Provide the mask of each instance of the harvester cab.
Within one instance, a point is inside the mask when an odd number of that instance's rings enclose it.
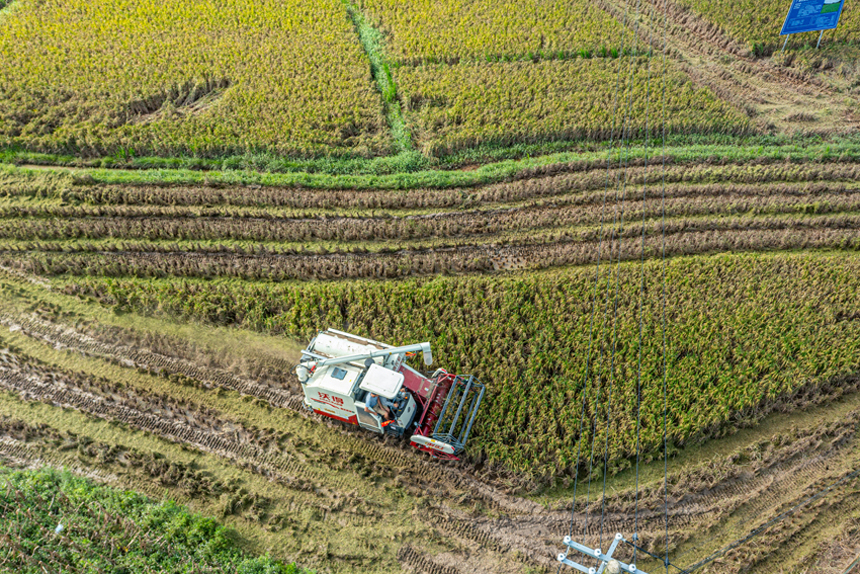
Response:
[[[456,459],[464,448],[484,394],[484,386],[470,375],[453,375],[440,368],[427,377],[405,363],[407,358],[421,352],[426,366],[433,363],[430,342],[397,347],[329,328],[318,334],[303,352],[295,371],[304,390],[304,406],[318,414],[359,426],[371,432],[409,438],[411,445],[438,458]],[[392,408],[393,421],[384,421],[380,415],[366,407],[371,392]]]

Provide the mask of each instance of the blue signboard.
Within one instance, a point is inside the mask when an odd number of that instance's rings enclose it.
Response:
[[[806,32],[832,29],[836,28],[842,11],[844,0],[793,0],[780,34],[785,35]]]

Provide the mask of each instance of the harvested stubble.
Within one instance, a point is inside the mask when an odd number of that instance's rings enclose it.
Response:
[[[391,142],[367,62],[341,2],[337,0],[303,0],[246,2],[227,0],[157,2],[153,0],[46,1],[20,0],[20,6],[4,15],[0,33],[0,143],[40,151],[95,155],[224,155],[260,151],[305,156],[320,154],[376,155],[390,152]]]
[[[549,235],[527,236],[519,242],[504,244],[485,243],[444,246],[414,250],[391,249],[380,253],[343,252],[303,254],[296,250],[271,250],[261,247],[228,246],[220,251],[173,249],[176,244],[156,245],[149,251],[150,244],[132,244],[126,252],[122,244],[110,245],[103,252],[85,244],[74,250],[52,251],[50,245],[35,245],[40,249],[34,252],[10,251],[0,253],[0,262],[9,267],[36,274],[117,277],[129,276],[159,278],[167,277],[208,278],[229,277],[253,281],[320,280],[368,278],[401,278],[439,274],[481,273],[505,270],[540,269],[569,265],[583,265],[595,262],[599,251],[605,259],[616,248],[608,239],[613,232],[606,230],[602,244],[600,230],[561,230]],[[860,216],[850,215],[800,217],[790,216],[702,218],[689,220],[652,221],[645,224],[645,253],[648,258],[661,254],[661,232],[667,233],[665,249],[667,257],[728,251],[760,251],[833,248],[859,249],[860,241],[855,230],[860,224]],[[628,225],[621,234],[621,260],[635,260],[641,256],[642,222]]]
[[[521,472],[554,474],[570,471],[575,458],[588,336],[593,269],[569,269],[525,275],[375,282],[310,283],[301,285],[220,281],[118,279],[66,279],[67,292],[87,294],[116,307],[232,324],[308,338],[325,325],[389,340],[430,340],[442,365],[461,372],[473,372],[489,384],[490,395],[476,430],[471,452]],[[860,369],[860,309],[856,295],[860,285],[860,260],[855,253],[826,254],[729,255],[705,258],[681,258],[668,261],[669,421],[670,441],[679,444],[722,434],[781,405],[790,405],[794,393],[830,383],[838,395],[838,378]],[[618,350],[614,380],[605,361],[594,361],[594,375],[599,377],[604,395],[615,380],[610,445],[614,468],[622,468],[635,449],[635,413],[639,275],[637,265],[621,266],[617,330]],[[661,264],[657,261],[646,264],[642,437],[646,452],[662,446],[662,390],[660,316]],[[607,431],[605,404],[595,410],[592,388],[585,421],[598,421],[596,429],[587,424],[582,438],[588,445],[595,434],[601,445]],[[599,298],[595,334],[597,348],[608,347],[612,301]],[[601,286],[615,278],[602,275]]]
[[[453,212],[430,216],[351,218],[289,218],[248,216],[243,218],[241,213],[228,213],[218,217],[200,216],[180,210],[164,209],[168,213],[149,216],[145,208],[133,208],[126,213],[99,217],[81,217],[74,208],[62,208],[63,213],[35,214],[25,218],[0,218],[0,239],[27,240],[116,240],[235,242],[353,242],[352,248],[364,247],[364,242],[391,245],[419,240],[481,236],[545,229],[597,224],[603,212],[607,218],[620,199],[615,196],[603,203],[603,192],[593,192],[572,198],[560,198],[548,205],[539,204],[509,209]],[[665,201],[659,197],[661,189],[649,189],[650,197],[643,202],[638,188],[628,190],[624,203],[626,219],[630,221],[660,217],[663,213],[670,218],[749,214],[842,213],[860,211],[860,192],[837,183],[833,193],[826,184],[818,184],[814,193],[783,185],[785,194],[775,186],[740,186],[734,191],[731,186],[672,186]],[[49,214],[58,219],[42,219]],[[99,206],[98,211],[110,211]]]
[[[585,60],[500,63],[472,63],[449,66],[433,65],[398,68],[396,78],[407,115],[406,120],[422,151],[431,155],[445,155],[471,147],[484,145],[507,146],[522,143],[582,139],[605,140],[621,132],[621,121],[613,129],[614,89],[620,74],[617,108],[627,114],[626,137],[639,138],[645,136],[646,116],[652,117],[652,128],[663,104],[654,90],[662,71],[659,58],[638,57],[629,62],[627,58],[614,60],[596,59]],[[666,73],[666,133],[744,133],[750,130],[750,120],[744,113],[718,98],[708,89],[695,87],[681,72],[670,66]],[[650,78],[650,97],[646,97]]]
[[[680,6],[702,15],[705,19],[736,40],[752,49],[758,46],[773,50],[782,44],[782,39],[777,34],[786,16],[788,5],[780,0],[766,0],[760,1],[744,0],[740,2],[725,0],[673,0]],[[860,33],[860,10],[851,3],[846,3],[837,28],[826,32],[824,37],[828,41],[854,43]],[[814,43],[818,38],[818,31],[792,36],[792,42],[803,43]]]

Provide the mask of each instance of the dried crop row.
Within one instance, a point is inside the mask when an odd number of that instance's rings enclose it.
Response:
[[[733,185],[784,182],[788,183],[853,182],[860,180],[860,166],[852,163],[757,163],[714,165],[669,165],[662,171],[660,157],[653,157],[646,172],[639,158],[630,160],[628,169],[620,169],[615,162],[607,168],[606,161],[576,162],[524,170],[506,182],[466,188],[422,189],[405,191],[359,190],[322,190],[252,186],[224,187],[81,185],[32,185],[14,177],[1,180],[0,197],[22,197],[56,199],[73,204],[161,207],[165,208],[223,206],[251,208],[275,207],[305,211],[312,210],[434,210],[475,206],[479,204],[510,203],[604,189],[607,183],[626,176],[630,185],[661,184],[665,175],[665,183],[704,184],[724,183]],[[67,212],[51,211],[59,216]]]
[[[673,188],[665,202],[659,195],[660,190],[651,190],[651,197],[643,202],[640,188],[611,190],[604,206],[602,193],[559,199],[551,204],[499,210],[456,212],[427,216],[358,218],[284,219],[184,217],[166,218],[128,218],[0,219],[0,239],[29,240],[96,240],[197,241],[284,242],[303,243],[309,241],[360,242],[395,242],[435,238],[459,238],[522,231],[598,224],[602,217],[608,220],[621,203],[628,221],[658,218],[662,215],[672,218],[744,214],[776,214],[813,212],[821,214],[857,211],[860,206],[860,190],[837,185],[838,193],[826,193],[827,185],[816,185],[816,193],[792,191],[782,195],[777,189],[745,186],[738,195],[720,186]],[[212,251],[211,245],[201,250]]]
[[[68,378],[68,374],[36,368],[14,358],[0,366],[0,386],[21,395],[23,399],[73,408],[100,418],[119,421],[175,442],[185,443],[229,459],[242,467],[267,477],[283,485],[302,491],[313,491],[314,484],[326,484],[339,489],[348,488],[351,484],[342,478],[308,466],[294,457],[286,457],[283,453],[270,448],[275,437],[268,433],[266,441],[255,435],[253,431],[244,429],[240,425],[230,424],[230,431],[222,431],[226,423],[206,412],[206,420],[197,412],[184,416],[172,417],[171,406],[176,410],[183,407],[168,404],[171,400],[153,396],[154,404],[147,404],[146,397],[124,398],[117,394],[117,389],[100,389],[105,395],[88,392],[97,386],[92,380],[82,383],[90,389],[84,389]]]
[[[6,14],[0,33],[0,69],[6,71],[0,80],[0,142],[32,150],[90,155],[226,155],[267,150],[286,155],[379,155],[392,150],[382,107],[363,51],[341,4],[338,0],[236,3],[216,0],[203,11],[191,0],[164,3],[152,1],[107,0],[100,2],[48,0]]]
[[[626,227],[620,241],[620,256],[617,243],[607,240],[600,243],[600,229],[569,233],[565,232],[547,242],[503,245],[483,244],[386,254],[267,255],[206,254],[189,252],[169,253],[92,253],[14,252],[0,253],[0,264],[35,275],[62,275],[116,277],[131,276],[142,277],[229,278],[272,281],[311,279],[399,278],[446,273],[457,274],[507,270],[542,269],[550,267],[592,264],[598,256],[626,261],[637,260],[642,256],[641,223]],[[678,221],[666,226],[666,256],[675,256],[727,251],[750,251],[831,248],[858,248],[857,227],[860,223],[856,214],[800,218],[793,216],[750,218],[722,218]],[[645,257],[650,259],[662,253],[662,222],[646,223]]]
[[[0,324],[12,329],[21,330],[29,336],[46,341],[57,348],[69,348],[85,355],[98,357],[128,367],[143,368],[155,374],[165,371],[174,375],[179,375],[193,381],[198,381],[205,386],[217,386],[255,397],[277,407],[297,410],[301,408],[302,397],[294,393],[240,377],[223,370],[203,368],[191,361],[146,350],[136,346],[122,345],[101,340],[67,327],[57,325],[35,316],[25,317],[0,314]]]
[[[455,4],[435,4],[427,1],[359,0],[358,4],[374,26],[387,35],[387,52],[392,60],[401,66],[430,62],[456,63],[461,60],[548,59],[597,56],[601,54],[617,56],[621,47],[620,38],[631,35],[623,26],[590,3],[582,0],[561,3],[557,0],[539,0],[490,2],[486,0],[469,0]],[[463,22],[481,22],[480,26],[463,27]]]
[[[131,221],[132,226],[145,226],[147,219],[216,220],[226,218],[233,220],[264,220],[272,224],[311,225],[318,230],[322,225],[343,226],[353,222],[382,220],[392,226],[406,222],[422,222],[470,216],[487,217],[516,210],[538,207],[545,209],[602,203],[605,194],[608,202],[614,202],[622,185],[613,181],[610,186],[604,177],[599,177],[605,181],[581,190],[550,189],[551,195],[539,193],[530,198],[504,202],[482,201],[474,196],[463,199],[459,205],[430,211],[423,209],[385,210],[313,211],[272,208],[245,208],[226,205],[217,207],[142,205],[57,205],[53,203],[25,203],[11,202],[0,207],[0,220],[41,218],[70,220],[87,218],[108,220],[118,218]],[[814,198],[824,194],[855,194],[860,188],[856,183],[829,181],[790,183],[735,184],[731,183],[669,183],[664,186],[656,183],[641,184],[633,174],[624,188],[629,201],[635,201],[645,195],[647,199],[662,196],[670,198],[734,195],[746,197],[766,197],[780,195]],[[14,229],[12,221],[5,221],[6,229]],[[82,237],[79,232],[69,237]],[[195,225],[189,221],[185,225]]]
[[[248,327],[308,339],[322,326],[344,327],[381,338],[431,341],[440,361],[453,370],[476,373],[489,386],[488,413],[477,424],[471,454],[517,472],[556,475],[570,473],[577,446],[584,363],[579,356],[587,350],[594,270],[572,268],[545,273],[461,278],[410,279],[396,282],[356,281],[299,284],[245,283],[226,281],[72,278],[65,280],[67,293],[91,296],[114,308]],[[676,445],[722,435],[777,408],[792,408],[799,388],[816,389],[858,369],[860,334],[857,256],[844,251],[833,255],[810,254],[735,255],[669,259],[667,273],[670,412],[670,438]],[[644,307],[642,458],[662,443],[660,302],[661,263],[647,262]],[[742,249],[832,247],[843,241],[856,241],[856,228],[843,230],[716,232],[682,235],[669,245],[681,251]],[[614,407],[610,446],[611,469],[625,468],[625,459],[634,449],[631,397],[635,397],[636,345],[626,345],[617,352],[617,411]],[[637,340],[639,275],[635,265],[620,267],[618,340]],[[588,402],[583,439],[606,438],[603,422],[591,429],[591,421],[605,420],[605,409]],[[595,248],[573,245],[568,253],[552,253],[565,263],[578,256],[591,261]],[[608,365],[601,361],[592,368],[608,393]],[[524,248],[520,256],[534,262],[547,254]],[[632,238],[627,253],[638,259],[639,241]],[[595,344],[606,347],[607,326]],[[601,297],[596,317],[602,317],[607,305]],[[651,246],[659,252],[658,237]]]
[[[406,121],[421,150],[428,155],[444,155],[480,145],[508,146],[523,143],[581,139],[608,140],[613,132],[613,92],[617,77],[624,76],[618,95],[618,103],[629,102],[630,108],[626,127],[628,138],[646,137],[646,107],[655,119],[663,102],[653,93],[647,98],[648,77],[660,75],[659,62],[650,70],[653,58],[636,57],[633,71],[628,72],[628,60],[585,60],[492,64],[425,65],[414,68],[401,67],[396,71],[396,78],[406,114]],[[742,134],[751,131],[749,118],[740,110],[720,99],[709,89],[695,87],[684,73],[670,65],[664,76],[666,131],[671,134],[724,133]],[[620,120],[614,130],[621,131]]]

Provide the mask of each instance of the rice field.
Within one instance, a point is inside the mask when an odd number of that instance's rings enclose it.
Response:
[[[849,42],[855,19],[849,5],[825,55],[769,56],[784,6],[652,1],[322,0],[256,1],[0,0],[0,463],[23,471],[0,470],[0,539],[0,570],[30,571],[172,569],[199,566],[213,571],[447,574],[557,572],[560,541],[569,534],[596,548],[615,532],[636,533],[647,558],[621,547],[618,555],[653,573],[667,566],[653,557],[669,549],[673,565],[692,565],[722,548],[732,548],[701,570],[716,573],[808,571],[825,562],[842,572],[860,553],[860,499],[856,498],[860,418],[860,151],[853,63],[830,58]],[[293,368],[305,343],[328,327],[395,344],[430,341],[437,366],[476,375],[488,389],[461,461],[436,461],[398,441],[308,414]],[[60,513],[71,518],[65,535],[52,529]],[[755,543],[731,546],[753,531]]]
[[[189,155],[208,157],[268,151],[285,156],[305,157],[324,155],[373,156],[390,152],[391,138],[365,55],[339,0],[242,3],[230,0],[188,1],[165,3],[116,0],[74,2],[19,0],[3,14],[0,33],[0,145],[21,146],[31,150],[93,156],[117,155]]]

